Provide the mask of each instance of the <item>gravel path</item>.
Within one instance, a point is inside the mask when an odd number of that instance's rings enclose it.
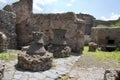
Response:
[[[105,61],[103,62],[99,60],[92,55],[86,55],[84,56],[83,56],[80,58],[79,59],[76,63],[71,69],[71,70],[67,76],[68,76],[69,80],[104,80],[104,75],[105,69],[116,68],[119,64],[120,66],[120,64],[115,61],[110,60],[112,61]]]

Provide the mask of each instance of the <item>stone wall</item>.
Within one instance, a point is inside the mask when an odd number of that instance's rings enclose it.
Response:
[[[11,4],[13,5],[8,5],[4,7],[4,10],[11,11],[9,12],[14,12],[16,15],[16,29],[17,39],[17,43],[18,47],[24,46],[29,44],[31,41],[32,36],[30,35],[32,35],[32,31],[33,29],[31,17],[32,13],[32,0],[19,0],[21,1]]]
[[[97,25],[102,25],[109,26],[115,24],[120,21],[120,18],[116,20],[110,20],[106,21],[100,20],[95,20],[94,23],[94,27],[99,26]]]
[[[84,42],[84,23],[83,21],[79,21],[74,13],[70,12],[69,13],[57,14],[35,14],[33,15],[34,27],[38,28],[35,30],[39,30],[45,33],[46,37],[45,35],[45,40],[46,44],[49,43],[50,43],[50,42],[53,38],[53,34],[52,29],[63,29],[67,30],[67,32],[65,36],[67,42],[72,49],[76,51],[77,50],[78,52],[78,50],[83,48]]]
[[[103,45],[108,43],[108,40],[114,40],[115,41],[115,45],[116,44],[120,43],[120,37],[119,39],[120,33],[120,28],[94,28],[96,27],[92,28],[91,38],[92,40],[93,41],[100,45]]]
[[[77,18],[76,14],[71,12],[67,13],[57,14],[33,14],[32,12],[32,8],[33,0],[21,0],[18,2],[14,3],[11,5],[7,5],[4,9],[4,10],[11,11],[15,13],[17,17],[16,18],[16,28],[17,38],[17,42],[19,47],[23,46],[28,45],[30,44],[33,38],[32,33],[34,31],[40,31],[44,32],[45,36],[44,41],[45,39],[45,44],[49,44],[53,38],[52,28],[53,29],[57,29],[59,28],[67,30],[67,32],[65,36],[67,43],[68,41],[69,46],[73,47],[72,48],[72,50],[76,51],[80,51],[80,53],[83,49],[84,41],[84,21],[80,19]]]
[[[17,17],[16,18],[16,31],[17,37],[18,47],[24,46],[29,44],[31,42],[32,38],[32,29],[33,31],[32,24],[31,16],[32,14],[32,0],[20,0],[19,2],[13,3],[13,9],[15,12]]]
[[[2,10],[0,10],[0,32],[2,32],[7,36],[8,44],[8,48],[16,48],[16,38],[15,27],[16,15],[14,13]]]
[[[94,21],[96,20],[93,16],[88,14],[84,14],[80,13],[81,14],[77,14],[77,16],[79,19],[83,19],[85,22],[85,35],[90,35],[91,33],[91,28],[94,27]]]
[[[45,34],[46,35],[44,39],[45,40],[45,44],[49,44],[53,38],[53,34],[52,29],[56,29],[59,28],[67,30],[67,32],[65,36],[66,38],[67,43],[72,47],[72,49],[76,51],[77,50],[81,48],[83,48],[84,37],[83,35],[85,34],[87,36],[85,40],[85,44],[87,44],[90,40],[90,38],[88,38],[91,33],[91,29],[93,26],[102,25],[109,25],[117,23],[115,22],[120,20],[107,21],[97,20],[92,16],[88,14],[84,14],[80,13],[81,14],[76,14],[71,12],[58,14],[33,14],[32,11],[33,4],[33,0],[19,0],[21,1],[11,4],[13,5],[8,5],[3,8],[4,10],[15,13],[16,15],[16,21],[14,30],[12,27],[12,34],[14,31],[14,37],[15,35],[15,31],[17,35],[17,43],[17,47],[27,46],[28,45],[32,42],[33,38],[32,33],[34,31],[43,31]],[[9,44],[9,47],[16,45],[12,43],[15,43],[15,37],[13,41],[8,43],[12,44],[12,45],[10,46]],[[9,35],[10,35],[8,29],[5,29],[8,31],[6,31],[2,29],[1,30]],[[85,21],[80,21],[81,19]]]
[[[79,19],[83,19],[85,22],[85,40],[84,44],[87,45],[89,44],[87,43],[89,43],[91,39],[90,36],[91,32],[91,28],[94,27],[94,22],[96,19],[92,16],[88,14],[87,14],[79,13],[81,14],[77,14],[77,16]]]

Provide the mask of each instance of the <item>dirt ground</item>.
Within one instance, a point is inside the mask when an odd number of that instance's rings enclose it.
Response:
[[[118,62],[114,60],[109,60],[101,61],[98,59],[93,55],[86,54],[88,55],[82,55],[79,59],[71,69],[69,73],[63,78],[61,79],[64,80],[104,80],[104,73],[106,69],[111,69],[120,68],[120,62]]]

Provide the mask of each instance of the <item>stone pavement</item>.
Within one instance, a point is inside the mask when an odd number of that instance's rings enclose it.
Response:
[[[55,80],[60,77],[68,73],[74,64],[78,59],[80,56],[76,55],[71,55],[70,57],[64,58],[53,59],[53,67],[49,70],[46,71],[32,72],[20,69],[21,68],[16,68],[15,65],[17,64],[17,60],[12,61],[8,62],[5,62],[6,66],[4,75],[4,79],[2,80]]]

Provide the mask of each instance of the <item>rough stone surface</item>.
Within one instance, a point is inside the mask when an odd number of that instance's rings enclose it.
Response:
[[[24,53],[20,53],[18,56],[18,64],[21,68],[33,71],[42,71],[50,69],[52,66],[52,61],[53,55],[51,53],[45,52],[47,53],[43,56],[37,55],[31,55],[33,56]]]
[[[116,44],[118,44],[120,42],[120,38],[117,36],[120,36],[120,28],[94,28],[96,27],[92,28],[92,32],[91,37],[92,41],[97,43],[98,44],[102,45],[107,44],[111,44],[107,41],[110,40],[115,40],[111,43]]]
[[[7,51],[7,39],[6,35],[1,32],[0,33],[0,52]]]
[[[33,0],[21,0],[18,2],[14,3],[11,5],[13,9],[13,12],[17,13],[16,14],[16,28],[17,38],[17,42],[19,47],[26,46],[30,44],[33,38],[31,33],[33,32],[31,31],[42,31],[46,36],[44,37],[45,43],[45,45],[49,44],[49,43],[53,38],[53,34],[51,29],[57,29],[59,28],[67,30],[67,32],[65,36],[66,38],[66,40],[69,45],[72,49],[72,50],[80,52],[82,52],[83,48],[84,41],[84,37],[79,37],[76,35],[84,36],[84,27],[85,23],[82,21],[78,20],[77,16],[75,15],[77,14],[71,13],[73,12],[58,14],[33,14],[32,11],[32,6],[33,8],[32,4]],[[6,10],[11,11],[7,8],[3,8]],[[76,23],[77,20],[80,23]]]
[[[85,41],[84,39],[84,44],[87,45],[88,45],[91,40],[91,39],[90,35],[84,35]]]
[[[32,31],[34,31],[34,29],[32,27],[31,15],[32,13],[32,0],[21,0],[18,2],[16,2],[11,5],[8,5],[4,7],[4,10],[11,11],[9,12],[14,12],[16,15],[16,28],[17,40],[17,44],[18,46],[17,47],[19,48],[23,46],[27,46],[32,40]]]
[[[91,28],[94,27],[94,23],[96,19],[95,20],[94,16],[88,14],[84,14],[80,13],[81,14],[77,14],[77,16],[79,19],[83,19],[85,22],[85,35],[90,35],[91,33]]]
[[[69,13],[55,14],[36,14],[33,16],[33,20],[35,25],[33,26],[37,26],[35,27],[41,30],[41,31],[45,33],[46,36],[44,37],[45,43],[45,44],[49,44],[52,40],[53,38],[53,34],[52,29],[62,29],[67,30],[66,34],[65,35],[66,40],[68,44],[68,47],[69,45],[72,49],[73,50],[77,52],[78,50],[78,52],[82,52],[83,47],[84,43],[84,22],[77,19],[76,15],[74,13],[70,12]]]
[[[7,37],[8,44],[8,48],[15,48],[16,46],[16,38],[15,27],[16,15],[14,13],[2,10],[0,10],[0,31],[4,33]]]
[[[55,45],[51,45],[48,50],[52,53],[54,54],[52,55],[56,58],[61,58],[70,56],[71,50],[72,49],[68,46],[63,46]]]
[[[33,14],[32,11],[33,4],[33,0],[21,0],[18,2],[16,2],[11,5],[8,5],[3,8],[5,10],[10,12],[14,12],[16,15],[16,24],[17,41],[18,46],[16,47],[20,47],[29,45],[32,41],[33,38],[31,33],[33,32],[31,31],[39,31],[39,30],[43,31],[43,32],[48,35],[44,38],[45,40],[45,44],[49,44],[50,40],[51,41],[53,34],[51,29],[54,28],[62,28],[67,30],[67,34],[65,35],[67,39],[67,41],[70,45],[74,51],[79,51],[77,48],[80,49],[80,52],[82,51],[82,47],[83,39],[80,39],[80,40],[78,43],[76,35],[80,35],[76,32],[78,30],[77,26],[81,28],[79,30],[83,32],[84,33],[85,31],[85,35],[90,35],[91,33],[91,28],[97,25],[102,24],[109,25],[114,24],[120,20],[120,19],[113,21],[103,21],[97,20],[92,16],[88,14],[81,14],[83,13],[77,14],[72,13],[54,14]],[[85,22],[83,26],[82,22],[80,25],[75,23],[78,17],[78,19],[83,19]],[[90,42],[86,39],[85,39],[86,44],[88,44]],[[11,44],[13,42],[12,40]],[[12,46],[14,46],[13,43]],[[81,44],[81,48],[80,46]],[[75,40],[72,40],[73,39]]]
[[[89,45],[89,51],[91,51],[95,52],[97,48],[97,44],[93,42],[90,42]]]
[[[50,69],[52,66],[52,62],[53,54],[46,51],[44,47],[43,34],[42,32],[33,32],[34,41],[30,46],[26,52],[22,52],[18,54],[18,64],[21,68],[33,71],[42,71]]]
[[[45,35],[41,32],[33,32],[33,35],[34,41],[30,46],[26,53],[30,55],[39,55],[43,56],[46,52],[46,49],[44,47],[43,35]]]
[[[0,80],[2,80],[2,79],[4,76],[4,67],[6,66],[1,66],[1,63],[0,66]]]
[[[107,46],[110,50],[110,47],[112,51],[112,48],[117,48],[115,47],[119,46],[120,38],[117,36],[120,36],[120,28],[94,28],[96,27],[92,28],[91,38],[93,42],[97,43],[101,48],[102,46],[102,50],[107,50]]]
[[[23,46],[21,50],[22,51],[27,51],[28,50],[30,46]]]
[[[70,56],[71,50],[72,49],[68,46],[67,45],[65,38],[65,36],[66,30],[62,29],[53,29],[54,35],[54,39],[52,40],[51,45],[48,46],[48,51],[52,52],[54,57],[56,58],[65,57],[66,57]]]
[[[12,5],[7,5],[2,9],[7,11],[10,12],[14,12],[13,7]]]
[[[120,78],[120,69],[118,70],[112,69],[107,70],[105,71],[104,80],[119,80]]]

